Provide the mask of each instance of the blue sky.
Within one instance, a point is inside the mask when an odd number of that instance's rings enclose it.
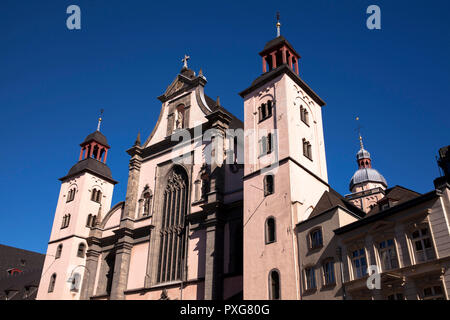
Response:
[[[129,157],[125,152],[135,140],[138,130],[146,139],[157,121],[161,105],[156,97],[162,94],[182,67],[181,59],[185,53],[191,55],[190,67],[197,71],[201,68],[209,81],[204,91],[213,98],[220,94],[222,104],[242,120],[244,103],[237,93],[246,88],[261,72],[261,61],[258,53],[267,41],[275,37],[275,12],[281,12],[282,33],[300,54],[300,75],[328,104],[322,109],[329,182],[340,193],[347,194],[349,180],[356,169],[355,154],[359,148],[354,117],[360,116],[365,146],[373,155],[373,166],[383,174],[390,186],[401,185],[420,192],[430,191],[433,187],[432,181],[438,174],[435,157],[439,148],[449,144],[450,59],[449,19],[450,1],[323,0],[305,1],[137,1],[74,0],[32,1],[1,0],[0,5],[0,99],[2,150],[0,160],[0,243],[41,252],[46,251],[60,186],[59,180],[78,159],[80,142],[96,128],[99,109],[105,108],[102,130],[112,147],[107,159],[114,178],[120,182],[115,189],[113,203],[124,200],[126,189]],[[79,5],[82,13],[81,30],[72,32],[66,28],[66,8],[72,4]],[[381,30],[367,30],[366,25],[366,9],[371,3],[381,7]]]

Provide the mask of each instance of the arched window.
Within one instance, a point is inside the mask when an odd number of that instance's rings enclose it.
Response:
[[[278,270],[273,269],[275,270],[270,271],[269,276],[269,299],[272,300],[279,300],[281,295],[280,292],[280,276]]]
[[[272,243],[276,241],[276,225],[275,218],[271,217],[270,217],[266,219],[265,228],[265,243],[267,244]]]
[[[259,121],[262,121],[266,119],[271,117],[272,115],[273,102],[270,100],[265,103],[262,103],[258,109],[259,119]]]
[[[63,216],[62,222],[61,229],[66,228],[69,226],[70,220],[70,214],[67,214]]]
[[[73,189],[69,190],[67,197],[67,198],[66,202],[70,202],[73,201],[75,196],[76,190],[74,187]]]
[[[309,120],[308,113],[307,109],[302,106],[300,107],[300,111],[301,121],[303,122],[307,125],[309,126]]]
[[[264,176],[264,196],[266,196],[274,193],[274,176],[270,174]]]
[[[78,292],[79,290],[81,278],[81,275],[78,273],[74,273],[72,277],[71,285],[70,287],[70,291],[74,292]]]
[[[56,251],[55,256],[55,260],[60,258],[61,256],[62,250],[63,248],[63,244],[59,244]]]
[[[96,202],[101,203],[101,198],[102,194],[100,190],[98,190],[97,193],[96,198]]]
[[[87,218],[86,226],[89,227],[93,226],[92,225],[92,219],[93,215],[91,214],[89,214]]]
[[[303,139],[303,155],[309,159],[312,160],[312,150],[311,143],[304,138]]]
[[[54,291],[55,284],[56,280],[56,273],[52,274],[52,275],[50,279],[48,291],[50,293]]]
[[[185,222],[185,216],[187,211],[188,187],[188,178],[184,169],[176,165],[168,176],[167,183],[163,196],[163,205],[160,238],[160,246],[158,272],[157,282],[173,281],[181,279],[182,261],[184,258],[184,244],[185,234],[184,230]]]
[[[85,254],[85,249],[86,247],[84,243],[80,243],[78,249],[77,253],[77,257],[84,258]]]
[[[92,191],[91,196],[91,201],[96,201],[97,197],[97,189],[94,188]]]

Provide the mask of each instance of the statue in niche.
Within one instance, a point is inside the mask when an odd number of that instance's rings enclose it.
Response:
[[[151,216],[151,209],[152,193],[148,185],[147,184],[144,188],[144,190],[141,199],[139,200],[142,204],[141,203],[142,209],[142,216]]]
[[[181,129],[183,128],[184,118],[184,107],[182,107],[177,109],[176,129]]]
[[[204,163],[201,168],[200,172],[201,186],[201,200],[205,200],[207,199],[207,195],[209,191],[209,183],[210,179],[209,168],[207,164],[205,163]]]

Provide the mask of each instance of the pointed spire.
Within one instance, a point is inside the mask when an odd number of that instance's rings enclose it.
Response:
[[[280,20],[280,14],[278,11],[276,15],[277,21],[277,25],[276,23],[277,31],[277,37],[280,37],[281,34],[280,31],[281,24],[279,20]]]
[[[141,146],[141,142],[140,133],[139,131],[135,142],[136,147],[137,146]]]
[[[364,149],[363,145],[363,141],[360,130],[362,128],[359,124],[359,122],[358,122],[358,126],[357,129],[359,137],[361,151],[362,150]],[[358,121],[359,121],[359,117],[356,117],[356,121]]]
[[[220,103],[220,98],[218,95],[216,101],[216,106],[221,106]]]
[[[199,76],[203,76],[203,73],[201,67],[199,71]]]
[[[100,116],[98,120],[97,132],[98,131],[100,131],[101,124],[102,120],[102,116],[104,111],[104,109],[101,109],[100,112]]]

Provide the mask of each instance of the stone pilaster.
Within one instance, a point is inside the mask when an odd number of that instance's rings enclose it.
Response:
[[[87,240],[88,245],[88,249],[86,253],[86,263],[85,270],[83,278],[82,287],[80,295],[80,300],[88,300],[93,295],[94,291],[94,287],[96,276],[99,258],[101,251],[100,243],[101,231],[98,229],[94,229],[90,232],[90,236]]]
[[[129,165],[129,172],[128,179],[127,190],[124,209],[122,218],[129,217],[134,219],[135,218],[138,199],[138,193],[140,170],[142,161],[141,154],[141,146],[136,145],[127,152],[132,156]]]
[[[202,205],[203,210],[207,213],[207,217],[204,223],[204,227],[206,228],[205,277],[205,300],[221,300],[223,297],[223,286],[224,242],[224,228],[225,222],[222,216],[222,209],[219,203],[215,203],[211,204]]]
[[[133,228],[133,221],[121,220],[121,227],[115,232],[118,236],[118,240],[115,246],[116,258],[115,256],[114,274],[112,283],[110,299],[113,300],[124,300],[125,296],[124,291],[126,290],[129,271],[129,267],[131,255],[131,250],[133,246],[132,230]]]

